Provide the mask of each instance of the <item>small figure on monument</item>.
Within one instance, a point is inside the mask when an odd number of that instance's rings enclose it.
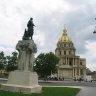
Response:
[[[32,40],[32,38],[34,32],[34,28],[33,27],[35,26],[33,22],[33,18],[29,18],[31,19],[29,20],[27,25],[29,34],[30,34]]]
[[[27,32],[25,28],[25,30],[23,38],[23,40],[29,40],[31,36],[31,40],[34,32],[34,26],[35,26],[33,22],[33,18],[30,18],[30,19],[27,24],[28,29]]]

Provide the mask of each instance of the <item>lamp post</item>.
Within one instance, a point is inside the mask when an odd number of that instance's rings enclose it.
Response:
[[[93,34],[96,33],[96,25],[95,28],[93,32]],[[95,19],[96,21],[96,18]]]

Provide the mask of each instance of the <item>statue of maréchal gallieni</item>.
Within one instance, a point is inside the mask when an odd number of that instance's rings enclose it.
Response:
[[[12,92],[21,92],[25,94],[37,93],[41,93],[42,91],[42,86],[38,85],[38,76],[36,72],[34,72],[34,67],[35,59],[34,55],[37,51],[37,48],[35,43],[32,37],[33,35],[33,28],[35,25],[34,26],[33,22],[31,17],[27,25],[28,29],[26,30],[25,28],[25,32],[22,38],[22,40],[19,40],[17,44],[16,45],[16,50],[17,50],[19,54],[18,53],[17,66],[18,67],[17,70],[11,71],[9,74],[8,79],[6,83],[7,84],[0,84],[0,90],[2,90]]]
[[[30,19],[27,24],[28,29],[26,31],[26,28],[22,39],[24,40],[28,40],[33,38],[32,37],[34,32],[34,26],[35,26],[33,22],[33,18],[30,18]]]
[[[34,55],[37,51],[37,47],[35,43],[34,42],[33,38],[32,38],[34,31],[34,26],[36,25],[34,25],[32,20],[34,19],[32,18],[31,17],[27,24],[28,29],[26,30],[25,28],[25,32],[23,38],[22,37],[23,40],[18,41],[17,46],[16,44],[16,49],[17,49],[19,53],[18,58],[18,70],[31,71],[33,71],[33,67],[34,61],[35,60]]]

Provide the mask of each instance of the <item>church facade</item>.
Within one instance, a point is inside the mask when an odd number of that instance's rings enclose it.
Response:
[[[80,58],[80,56],[77,56],[76,53],[76,48],[75,48],[73,43],[71,39],[67,34],[67,30],[68,29],[64,28],[62,36],[60,37],[57,43],[57,48],[55,50],[55,55],[60,59],[58,64],[57,65],[57,76],[58,78],[71,79],[77,79],[82,78],[83,80],[86,75],[86,59],[84,58]]]

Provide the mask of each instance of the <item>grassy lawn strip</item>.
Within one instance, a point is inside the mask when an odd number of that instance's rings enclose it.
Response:
[[[61,87],[43,87],[43,92],[41,93],[35,94],[37,93],[27,94],[20,93],[14,92],[16,93],[5,91],[1,91],[0,89],[0,96],[76,96],[76,94],[81,90],[79,88],[75,88]]]

